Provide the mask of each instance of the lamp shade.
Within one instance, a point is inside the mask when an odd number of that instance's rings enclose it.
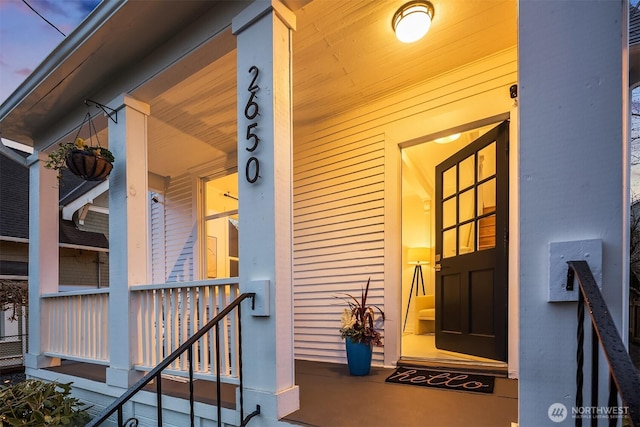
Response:
[[[408,262],[411,264],[427,264],[430,262],[431,252],[431,248],[427,247],[414,247],[408,249]]]
[[[432,4],[427,1],[412,1],[403,5],[394,15],[392,22],[392,26],[397,38],[402,42],[407,43],[415,42],[423,37],[429,30],[434,14],[434,10]]]

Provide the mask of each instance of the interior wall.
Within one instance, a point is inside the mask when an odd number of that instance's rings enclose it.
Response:
[[[403,316],[402,321],[404,326],[407,305],[409,301],[409,296],[414,273],[415,265],[408,264],[408,249],[414,247],[428,247],[433,248],[432,233],[431,200],[426,201],[415,195],[406,195],[403,189],[402,208],[402,264],[401,268],[402,274],[402,298]],[[433,265],[429,264],[422,267],[426,295],[435,294]],[[406,328],[403,327],[403,332],[414,332],[414,314],[413,307],[415,303],[416,288],[414,287],[412,294],[412,300],[408,312]],[[403,167],[403,174],[408,172]],[[419,295],[423,294],[420,287]]]

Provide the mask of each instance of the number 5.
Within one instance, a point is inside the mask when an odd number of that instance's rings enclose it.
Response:
[[[254,133],[253,133],[252,129],[256,128],[258,125],[258,123],[254,123],[247,126],[247,134],[246,139],[249,140],[253,139],[254,141],[253,146],[249,148],[246,148],[247,151],[252,152],[257,148],[260,141],[259,137]]]

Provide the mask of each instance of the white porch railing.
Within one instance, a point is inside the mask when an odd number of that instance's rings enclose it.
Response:
[[[43,353],[50,356],[97,363],[108,364],[109,360],[108,325],[108,310],[109,288],[102,289],[74,291],[42,295],[42,305],[43,309],[41,314],[43,319],[41,336],[43,340]]]
[[[149,371],[175,350],[237,297],[239,288],[237,278],[154,285],[131,286],[132,304],[139,337],[138,360],[135,369]],[[219,347],[220,355],[220,375],[222,381],[236,383],[238,376],[238,352],[237,316],[228,316],[220,326]],[[201,338],[193,347],[194,361],[194,377],[211,379],[216,377],[215,333],[213,329]],[[180,376],[188,376],[188,362],[185,353],[167,368],[164,373]]]

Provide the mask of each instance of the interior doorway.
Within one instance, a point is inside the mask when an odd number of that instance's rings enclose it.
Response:
[[[507,311],[506,254],[506,240],[494,239],[495,244],[487,246],[487,236],[477,234],[481,231],[486,234],[486,224],[496,219],[495,196],[482,199],[481,193],[487,193],[487,187],[496,188],[496,176],[489,164],[495,165],[495,158],[489,158],[487,152],[495,153],[498,144],[493,142],[501,125],[500,137],[508,138],[508,122],[501,124],[497,122],[458,132],[452,132],[446,137],[424,141],[402,149],[402,327],[401,358],[406,361],[472,364],[506,367],[506,328]],[[481,314],[475,318],[464,317],[461,308],[452,303],[452,289],[469,289],[470,284],[453,281],[454,275],[441,274],[439,270],[444,262],[446,269],[451,269],[451,260],[468,261],[465,257],[489,261],[495,265],[495,251],[505,254],[500,263],[504,262],[504,277],[499,277],[501,288],[495,291],[505,303],[496,318],[505,327],[498,335],[498,351],[485,351],[493,340],[478,340],[471,319],[483,328],[480,335],[489,335],[487,325],[495,325],[493,312],[475,311]],[[442,178],[445,171],[456,176],[456,188],[443,197]],[[452,246],[444,241],[455,233],[454,256],[443,257],[443,245]],[[470,325],[472,330],[450,330],[451,319],[460,318],[465,325]],[[484,280],[484,305],[494,289],[485,284],[492,280]],[[508,215],[507,203],[503,200],[504,206],[500,220],[506,223]],[[494,269],[483,267],[477,277],[487,278],[487,272]],[[460,294],[458,301],[466,298],[464,305],[470,307],[468,294]],[[473,215],[464,214],[462,206],[472,207]],[[457,334],[464,337],[451,344],[451,337]],[[502,140],[499,149],[506,149],[507,140]],[[508,179],[508,172],[501,170],[502,179]],[[464,168],[472,163],[472,167],[466,176]],[[442,222],[443,216],[449,217],[445,228]],[[457,277],[467,277],[467,273],[463,272]],[[501,159],[501,167],[506,166]]]

